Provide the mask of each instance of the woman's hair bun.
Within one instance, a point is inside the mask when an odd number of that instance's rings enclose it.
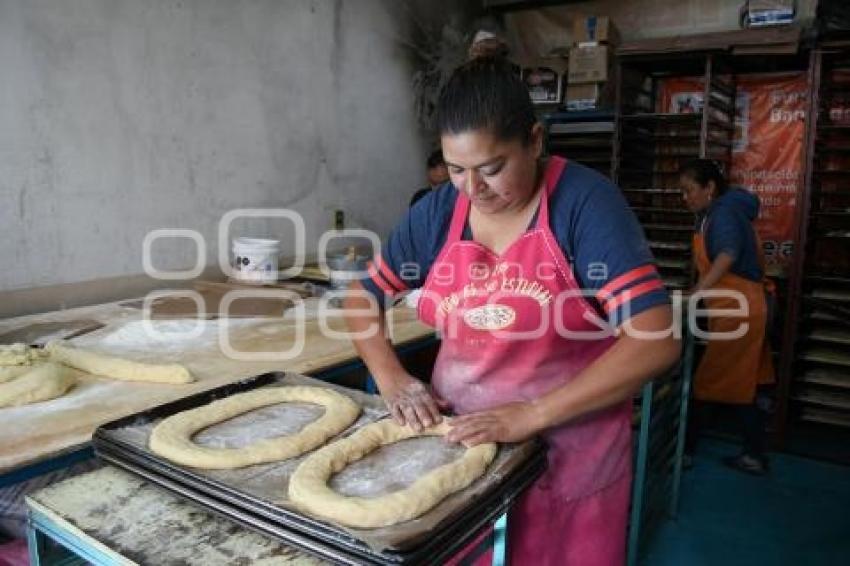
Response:
[[[468,50],[468,60],[493,60],[497,61],[506,60],[510,51],[508,44],[502,39],[493,33],[481,30],[477,33]]]

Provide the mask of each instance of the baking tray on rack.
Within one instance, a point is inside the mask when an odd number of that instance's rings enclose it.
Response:
[[[260,387],[279,385],[295,378],[297,384],[313,383],[324,387],[329,384],[301,376],[268,373],[195,395],[103,425],[94,433],[93,448],[102,459],[143,477],[215,513],[327,560],[343,564],[430,564],[446,559],[465,547],[482,529],[497,519],[544,471],[546,464],[545,448],[541,442],[535,441],[502,448],[487,474],[465,490],[449,497],[419,519],[393,527],[366,531],[346,528],[312,518],[291,507],[258,495],[232,479],[231,471],[197,469],[177,465],[154,454],[137,438],[157,421],[173,414],[209,403],[214,400]],[[399,529],[402,533],[415,532],[420,521],[424,531],[403,541],[391,529]],[[361,392],[346,390],[362,404],[367,396]],[[367,422],[382,415],[370,410],[372,416],[363,415]],[[382,538],[381,532],[390,529],[389,534]]]

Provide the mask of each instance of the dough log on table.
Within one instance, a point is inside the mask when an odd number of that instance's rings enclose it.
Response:
[[[194,382],[194,378],[187,368],[179,364],[150,364],[133,361],[75,348],[56,342],[52,342],[45,347],[51,360],[61,363],[88,373],[120,380],[178,384]]]
[[[303,386],[262,387],[215,401],[207,405],[172,415],[158,424],[151,433],[149,444],[152,451],[178,464],[207,469],[230,469],[296,457],[323,444],[330,438],[343,431],[356,420],[360,412],[359,405],[346,396],[328,388]],[[252,410],[284,402],[305,402],[325,406],[325,412],[319,419],[310,423],[296,434],[259,440],[241,448],[217,448],[201,446],[192,441],[192,436],[203,429]]]
[[[22,343],[16,343],[14,344],[0,344],[0,367],[13,366],[28,366],[38,361],[42,361],[43,353],[39,350]]]
[[[62,395],[75,384],[75,380],[72,371],[60,364],[48,362],[39,365],[31,366],[22,366],[24,370],[17,377],[10,377],[4,382],[0,380],[0,408],[23,405],[56,398]],[[12,374],[7,372],[6,377]]]
[[[16,365],[14,366],[0,366],[0,384],[2,384],[13,379],[15,379],[33,369],[31,365]]]
[[[447,496],[466,487],[483,474],[496,455],[497,447],[494,443],[481,444],[468,449],[461,458],[432,470],[405,489],[374,498],[352,497],[335,492],[327,485],[330,478],[351,463],[361,459],[381,446],[417,436],[434,435],[445,435],[449,429],[448,419],[435,426],[417,433],[408,427],[398,425],[389,418],[366,426],[346,438],[337,441],[313,453],[300,464],[289,481],[289,499],[312,515],[344,525],[357,528],[375,528],[388,526],[416,518],[434,507]]]

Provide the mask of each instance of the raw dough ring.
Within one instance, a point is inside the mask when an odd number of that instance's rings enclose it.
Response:
[[[346,396],[327,388],[303,386],[284,386],[263,388],[217,400],[207,405],[173,415],[165,419],[154,428],[150,437],[150,447],[153,452],[178,464],[207,469],[230,469],[295,457],[320,445],[344,430],[358,418],[360,406]],[[259,440],[249,445],[238,448],[219,448],[200,446],[192,441],[192,436],[203,429],[252,410],[284,402],[305,402],[325,406],[325,413],[318,419],[308,424],[296,434]]]
[[[289,482],[289,498],[301,508],[318,517],[356,528],[375,528],[387,526],[416,518],[432,508],[449,495],[466,487],[483,474],[496,455],[497,447],[495,443],[482,444],[468,449],[461,458],[432,470],[405,489],[374,498],[350,497],[335,492],[327,485],[331,476],[345,468],[349,463],[359,460],[379,447],[413,437],[429,435],[445,435],[449,430],[448,419],[444,419],[440,424],[417,433],[407,426],[400,426],[389,418],[363,427],[350,436],[332,443],[307,457],[296,469]]]

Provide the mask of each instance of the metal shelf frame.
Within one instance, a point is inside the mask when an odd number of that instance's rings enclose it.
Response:
[[[643,215],[661,214],[681,217],[691,215],[678,198],[672,206],[669,201],[653,206],[641,205],[654,197],[663,198],[679,193],[671,185],[675,182],[679,163],[691,158],[711,158],[730,163],[734,128],[735,81],[733,72],[725,55],[718,53],[678,53],[665,56],[618,56],[615,74],[616,84],[614,158],[612,165],[612,178],[623,190],[646,230],[652,230],[660,221]],[[703,105],[700,111],[692,114],[664,112],[659,103],[661,81],[678,75],[671,75],[668,69],[682,67],[683,61],[687,63],[683,71],[688,77],[701,72],[703,88]],[[666,230],[650,244],[656,248],[677,252],[679,256],[667,258],[667,270],[678,270],[676,289],[681,287],[683,277],[692,282],[695,274],[690,251],[690,242],[683,242],[681,234],[687,235],[687,230]],[[638,106],[630,98],[635,81],[649,104],[636,112]],[[629,140],[636,138],[643,139],[639,160]],[[670,259],[685,263],[685,269],[671,264]],[[646,148],[651,148],[650,157],[646,156]]]
[[[842,196],[840,191],[824,191],[822,185],[823,180],[842,181],[848,172],[832,163],[827,169],[822,162],[824,155],[839,155],[845,158],[850,145],[850,124],[831,123],[827,106],[833,88],[830,84],[835,61],[850,55],[849,47],[821,46],[810,52],[808,79],[809,90],[805,144],[806,158],[803,185],[795,220],[797,228],[796,248],[789,278],[789,308],[783,332],[783,346],[779,361],[778,406],[776,424],[780,445],[784,445],[789,429],[796,421],[817,422],[825,426],[846,426],[834,421],[813,417],[824,405],[838,413],[843,412],[850,423],[850,395],[840,387],[840,379],[824,379],[811,370],[813,364],[817,367],[834,366],[836,372],[850,379],[850,367],[832,361],[820,352],[825,348],[837,348],[846,353],[850,345],[830,334],[830,329],[841,322],[820,314],[824,308],[842,310],[841,301],[834,302],[822,291],[837,286],[850,295],[850,275],[823,274],[816,263],[819,245],[832,239],[834,245],[841,240],[831,236],[829,232],[840,235],[841,230],[834,228],[844,222],[850,231],[850,212],[822,208],[829,205],[821,197],[828,195]],[[828,220],[832,228],[826,229],[819,224]]]

